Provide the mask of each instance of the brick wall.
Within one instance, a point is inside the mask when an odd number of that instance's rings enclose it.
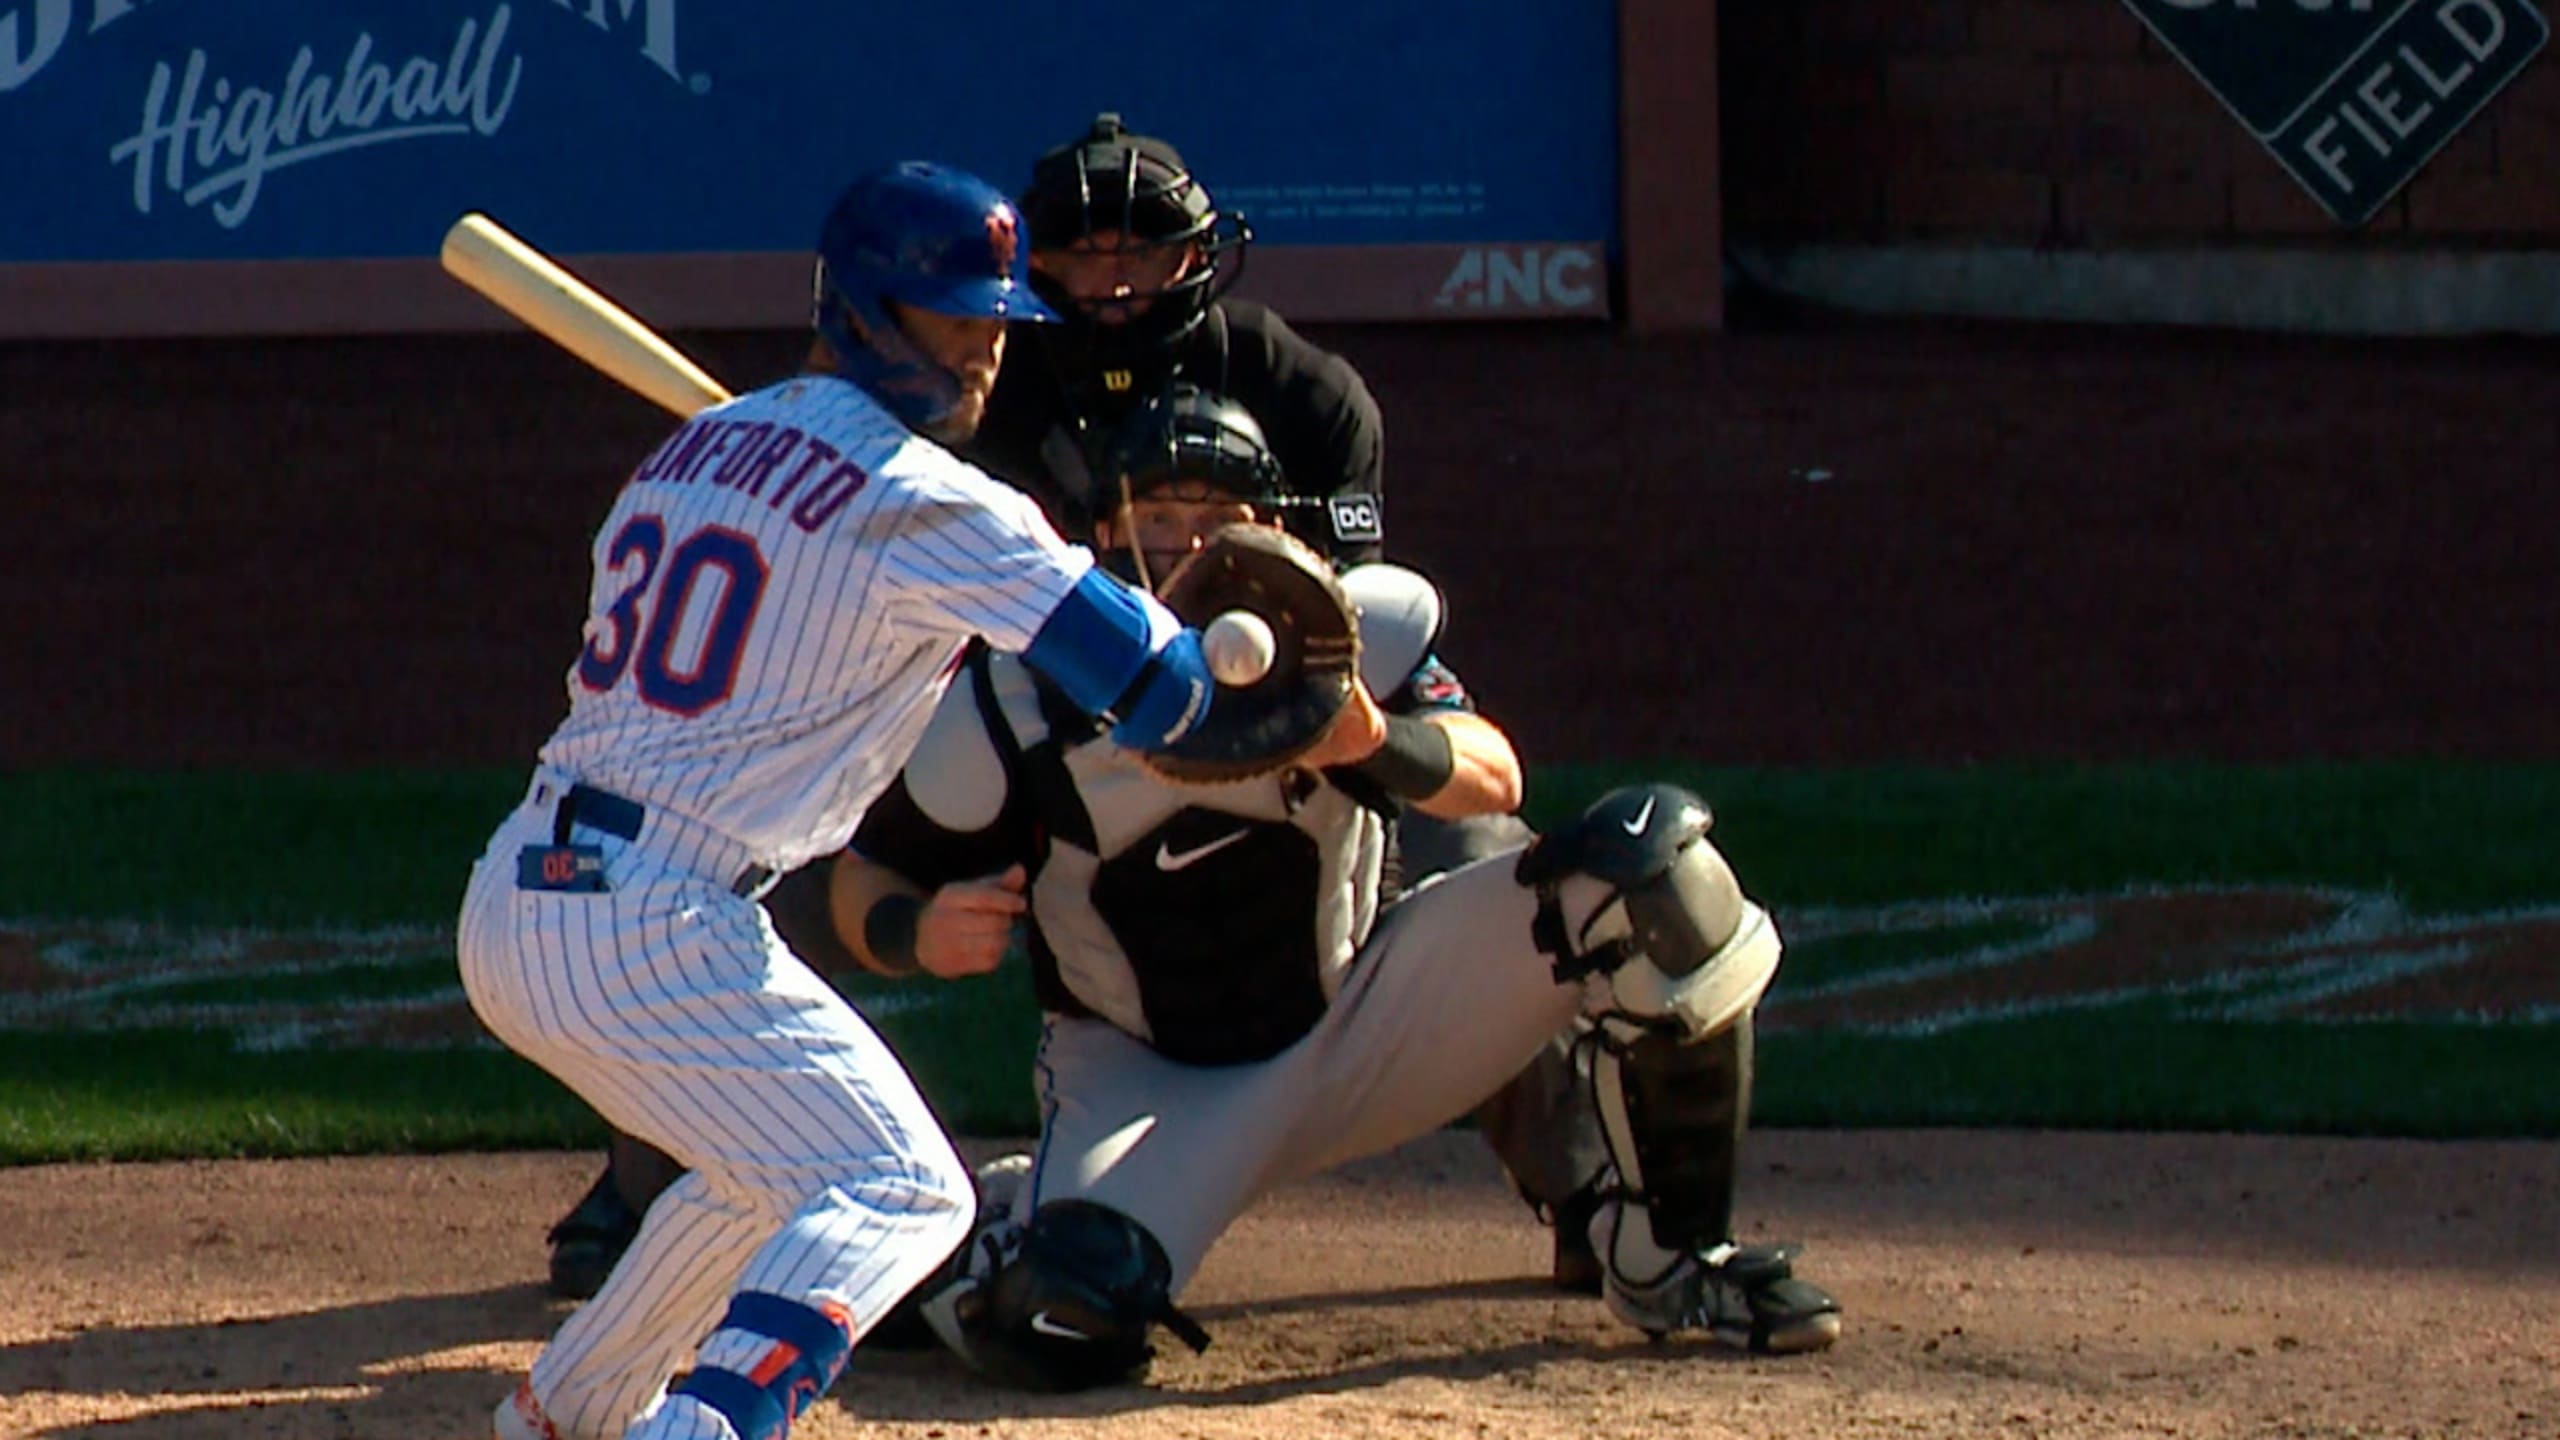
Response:
[[[1765,243],[1951,241],[2098,248],[2229,242],[2336,248],[2560,246],[2560,59],[2544,53],[2359,232],[2340,228],[2118,0],[1728,0],[1720,33],[1726,222],[1732,239]]]

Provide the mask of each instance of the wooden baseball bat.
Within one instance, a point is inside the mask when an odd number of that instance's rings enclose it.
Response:
[[[443,238],[440,261],[447,272],[557,344],[645,398],[684,418],[731,398],[731,392],[643,322],[487,216],[474,211],[455,222]]]

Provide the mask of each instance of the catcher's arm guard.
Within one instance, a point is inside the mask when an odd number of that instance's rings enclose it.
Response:
[[[1370,693],[1383,703],[1409,684],[1440,638],[1446,605],[1437,586],[1423,576],[1400,565],[1378,562],[1356,566],[1341,573],[1341,583],[1355,610],[1360,641],[1359,672]]]
[[[1152,773],[1182,783],[1219,783],[1248,779],[1285,768],[1313,749],[1346,706],[1359,679],[1360,640],[1353,606],[1328,562],[1304,544],[1273,527],[1237,523],[1220,529],[1165,582],[1160,599],[1194,630],[1227,610],[1250,610],[1269,625],[1275,641],[1274,659],[1262,678],[1244,687],[1220,686],[1204,720],[1166,747],[1141,752],[1141,761]]]

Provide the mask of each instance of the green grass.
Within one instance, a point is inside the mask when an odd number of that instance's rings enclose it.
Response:
[[[1571,767],[1534,780],[1529,816],[1548,823],[1607,785],[1645,778],[1674,779],[1706,795],[1718,816],[1715,834],[1754,890],[1780,905],[1870,903],[1928,897],[2082,892],[2139,883],[2176,884],[2227,882],[2321,884],[2391,892],[2422,910],[2474,910],[2546,900],[2560,894],[2560,767],[2391,763],[2224,767],[2193,765],[1752,771],[1681,767]]]
[[[1931,1126],[2405,1135],[2441,1138],[2560,1136],[2560,1036],[2552,1030],[2386,1024],[2334,1027],[2309,1025],[2099,1024],[2039,1018],[1957,1036],[1905,1038],[1790,1033],[1762,1044],[1755,1122],[1766,1126],[1827,1128]]]
[[[309,1004],[315,1002],[369,998],[428,998],[454,984],[455,968],[449,956],[366,967],[360,972],[333,971],[208,978],[162,984],[153,988],[150,995],[155,1002],[185,1005]]]
[[[2070,892],[2141,882],[2276,881],[2390,890],[2424,909],[2475,909],[2552,897],[2560,833],[2560,766],[2367,765],[1894,768],[1793,771],[1732,770],[1676,764],[1555,767],[1536,776],[1526,814],[1549,825],[1610,785],[1634,779],[1671,779],[1708,797],[1718,814],[1716,836],[1757,891],[1779,905],[1864,903],[1953,895]],[[274,924],[448,923],[468,866],[525,781],[518,771],[454,772],[75,774],[0,776],[0,915]]]
[[[1867,977],[1921,963],[1954,950],[2014,946],[2035,936],[2044,927],[2023,921],[1988,921],[1950,924],[1919,931],[1832,936],[1811,945],[1799,939],[1789,947],[1782,969],[1790,987],[1833,983]]]
[[[0,778],[0,916],[142,920],[200,924],[450,923],[468,867],[527,782],[522,772],[455,772],[90,774],[50,772]]]
[[[1785,912],[1959,897],[2063,896],[2151,885],[2276,884],[2384,894],[2417,912],[2453,915],[2553,903],[2560,887],[2549,831],[2560,810],[2560,767],[2407,764],[2234,768],[2197,765],[1754,771],[1668,766],[1555,768],[1536,776],[1528,815],[1549,825],[1610,784],[1632,778],[1673,778],[1712,799],[1720,842],[1755,893]],[[1920,1036],[1775,1029],[1764,1041],[1756,1114],[1764,1125],[1986,1125],[2449,1135],[2560,1135],[2560,1022],[2335,1025],[2195,1018],[2164,1001],[1973,1024]],[[469,863],[524,781],[511,770],[443,773],[31,775],[0,777],[0,920],[62,924],[129,920],[187,935],[239,926],[282,931],[449,925]],[[256,1048],[221,1030],[95,1028],[93,1016],[14,1025],[0,1012],[0,1160],[294,1154],[593,1144],[602,1131],[580,1103],[532,1066],[493,1048],[402,1051]],[[949,1123],[970,1133],[1021,1132],[1032,1122],[1026,1064],[1038,1020],[1020,968],[948,989],[959,1004],[881,1010],[879,1023]],[[143,976],[126,1003],[329,1006],[367,997],[449,994],[449,966],[402,950],[359,966]],[[1794,947],[1780,986],[1830,983],[2026,934],[2011,918],[1950,925],[1920,937],[1849,933]]]
[[[113,1046],[100,1046],[98,1034],[11,1033],[0,1069],[0,1159],[154,1159],[432,1151],[596,1144],[605,1132],[577,1100],[538,1070],[500,1051],[464,1051],[402,1057],[373,1052],[237,1053],[227,1036],[168,1030],[116,1031]]]

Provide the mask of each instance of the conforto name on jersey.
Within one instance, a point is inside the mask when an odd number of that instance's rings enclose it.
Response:
[[[706,483],[757,497],[805,531],[814,532],[830,520],[866,485],[870,477],[831,444],[796,427],[769,420],[696,419],[674,431],[634,472],[629,483],[676,485]]]

